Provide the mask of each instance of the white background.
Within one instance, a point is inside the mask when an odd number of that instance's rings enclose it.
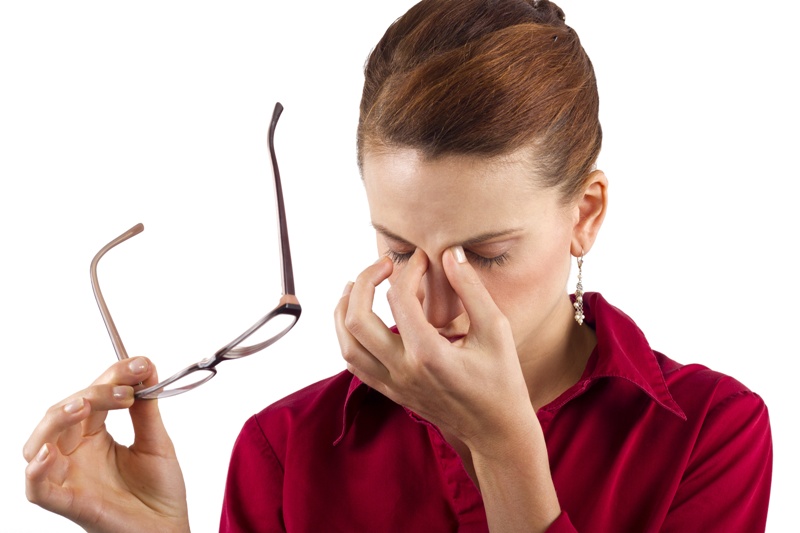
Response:
[[[265,138],[274,101],[286,106],[275,140],[283,176],[298,295],[305,311],[296,329],[280,343],[255,357],[222,365],[219,376],[199,390],[160,404],[185,472],[193,530],[216,531],[229,453],[239,429],[248,416],[296,389],[342,370],[331,314],[344,285],[376,256],[355,159],[355,130],[364,59],[387,25],[414,3],[407,1],[299,2],[5,2],[0,3],[0,344],[2,367],[1,403],[7,420],[0,438],[0,531],[75,531],[77,527],[26,502],[21,447],[47,407],[87,384],[115,359],[91,293],[87,267],[98,247],[140,220],[147,231],[111,252],[101,263],[100,276],[110,306],[130,353],[150,355],[165,376],[217,349],[277,303],[279,292],[275,219]],[[798,176],[798,9],[792,1],[760,6],[751,2],[586,2],[562,0],[561,4],[593,60],[598,75],[605,142],[600,164],[610,178],[610,211],[599,240],[584,264],[586,289],[597,290],[636,319],[655,348],[682,362],[698,362],[735,376],[764,397],[770,409],[776,454],[769,531],[788,530],[800,498],[795,378],[798,371],[796,272]],[[130,442],[124,412],[108,423],[120,440]]]

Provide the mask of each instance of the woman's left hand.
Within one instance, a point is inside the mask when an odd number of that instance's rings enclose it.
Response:
[[[532,423],[538,425],[522,372],[509,322],[496,305],[469,262],[458,262],[453,249],[443,253],[442,262],[449,283],[461,301],[468,318],[469,329],[466,336],[452,343],[427,321],[418,295],[421,281],[428,268],[428,257],[418,249],[394,280],[386,295],[400,334],[394,334],[372,310],[375,287],[392,275],[394,265],[388,258],[383,258],[363,271],[353,284],[349,284],[335,311],[337,333],[347,368],[368,385],[439,427],[443,432],[459,439],[474,452],[479,448],[488,453],[499,443],[510,444],[530,435]]]

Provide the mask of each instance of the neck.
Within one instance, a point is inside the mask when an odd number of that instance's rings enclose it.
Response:
[[[566,296],[551,315],[551,319],[540,331],[548,333],[539,335],[535,344],[520,351],[520,363],[534,409],[538,410],[554,400],[579,380],[597,341],[594,330],[587,325],[578,325],[573,318],[574,312],[570,299]]]

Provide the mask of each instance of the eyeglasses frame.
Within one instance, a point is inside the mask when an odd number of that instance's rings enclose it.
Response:
[[[274,134],[278,120],[283,110],[283,106],[279,102],[275,105],[268,133],[268,145],[273,171],[278,222],[280,236],[279,240],[281,267],[282,296],[277,306],[240,335],[217,351],[213,355],[187,367],[155,385],[135,392],[135,399],[153,399],[170,397],[192,390],[205,383],[216,375],[216,368],[222,361],[241,358],[258,352],[269,346],[281,338],[292,329],[299,319],[302,309],[295,294],[294,279],[283,195],[278,165],[274,147]],[[93,292],[116,354],[119,361],[129,357],[100,290],[97,272],[98,261],[112,248],[145,230],[143,224],[139,223],[105,245],[94,257],[90,266],[90,274]],[[238,346],[272,319],[282,315],[287,315],[293,318],[290,324],[275,335],[264,341],[248,346]],[[206,371],[208,375],[188,385],[167,390],[168,386],[198,371]]]

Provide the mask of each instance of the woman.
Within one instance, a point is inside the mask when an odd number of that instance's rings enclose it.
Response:
[[[652,350],[635,323],[596,293],[583,294],[580,280],[572,299],[564,291],[573,257],[580,271],[601,227],[607,209],[607,179],[594,167],[601,143],[596,84],[591,64],[560,10],[550,2],[424,0],[390,27],[367,61],[358,133],[358,157],[381,258],[347,285],[335,312],[336,332],[349,371],[310,386],[265,409],[246,423],[233,452],[220,529],[234,531],[317,530],[537,530],[542,531],[763,530],[769,494],[772,454],[768,415],[761,399],[735,380],[697,365],[683,366]],[[115,364],[89,388],[52,407],[25,447],[29,499],[92,530],[188,530],[185,492],[178,462],[154,402],[132,402],[135,385],[156,383],[154,366],[142,357]],[[108,410],[129,407],[137,440],[130,449],[114,446],[102,423]],[[388,299],[398,328],[390,330],[371,311],[375,286],[389,279]]]

